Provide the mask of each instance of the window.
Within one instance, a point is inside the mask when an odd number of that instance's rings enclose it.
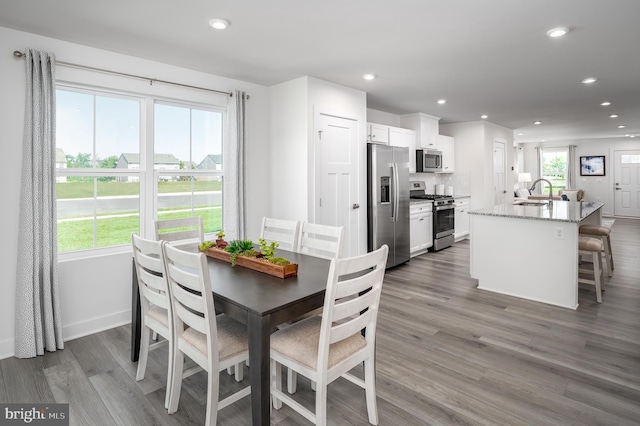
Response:
[[[567,188],[568,182],[568,148],[546,148],[542,150],[541,162],[542,178],[549,180],[553,186],[553,193],[557,194],[559,190]],[[541,191],[543,193],[548,192],[547,184],[544,181],[540,183],[543,184]]]
[[[60,86],[56,93],[56,144],[56,178],[58,229],[58,249],[59,253],[128,245],[132,231],[144,236],[144,230],[152,229],[152,220],[158,219],[202,215],[206,234],[222,230],[222,184],[224,176],[222,156],[224,109],[210,109],[194,104],[171,103],[143,95],[134,96],[117,93]]]
[[[221,111],[199,109],[180,105],[156,102],[154,109],[154,169],[156,170],[158,195],[157,212],[158,219],[186,217],[198,215],[203,217],[204,233],[210,233],[222,229],[222,184],[223,180],[222,155],[223,115]]]

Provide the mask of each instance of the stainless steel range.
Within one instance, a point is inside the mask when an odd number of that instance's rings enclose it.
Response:
[[[430,251],[438,251],[451,246],[454,242],[455,219],[455,210],[454,197],[443,195],[426,194],[426,184],[422,181],[412,181],[410,184],[410,199],[422,199],[433,200],[433,238],[434,242]]]

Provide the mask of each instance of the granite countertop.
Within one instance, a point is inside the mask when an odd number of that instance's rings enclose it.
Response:
[[[571,222],[578,223],[604,206],[602,202],[583,202],[561,201],[554,201],[551,210],[548,205],[536,206],[527,206],[507,204],[496,205],[490,208],[481,209],[469,211],[469,214],[523,219],[552,221]]]

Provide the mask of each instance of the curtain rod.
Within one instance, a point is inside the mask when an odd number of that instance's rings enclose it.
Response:
[[[234,93],[212,89],[196,86],[179,83],[142,76],[105,69],[82,65],[60,61],[56,61],[56,64],[74,68],[84,69],[89,70],[106,73],[144,80],[148,80],[151,85],[155,82],[172,85],[189,88],[213,92],[227,95],[232,97]],[[25,54],[22,52],[17,50],[12,53],[16,58],[24,58]],[[247,94],[247,99],[251,98]]]

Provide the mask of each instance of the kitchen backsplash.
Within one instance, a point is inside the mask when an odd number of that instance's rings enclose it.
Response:
[[[453,187],[453,195],[470,195],[471,192],[470,187],[470,175],[465,173],[444,174],[442,173],[421,173],[417,174],[410,174],[410,181],[421,181],[425,182],[426,188],[426,192],[430,194],[435,194],[435,186],[442,183],[446,187]]]

